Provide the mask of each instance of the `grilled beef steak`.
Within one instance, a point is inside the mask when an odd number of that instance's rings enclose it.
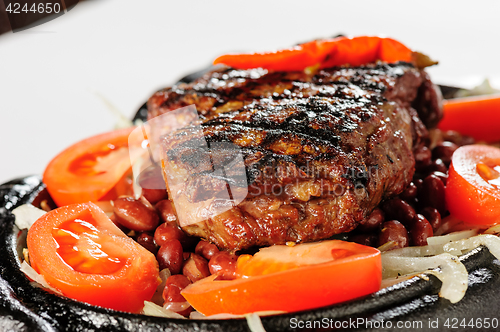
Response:
[[[220,214],[183,228],[187,233],[207,239],[221,248],[236,250],[256,246],[321,240],[336,234],[353,230],[380,202],[401,192],[411,180],[414,172],[414,160],[412,149],[421,144],[428,133],[418,114],[419,110],[434,121],[440,116],[440,98],[426,73],[407,63],[388,64],[379,63],[358,67],[345,67],[320,70],[314,73],[298,72],[268,72],[262,69],[236,70],[225,67],[210,72],[190,84],[183,83],[155,93],[148,102],[149,119],[184,106],[194,104],[202,121],[201,127],[209,147],[216,142],[231,142],[240,148],[246,169],[247,196],[241,203]],[[192,171],[180,190],[169,193],[171,198],[186,202],[199,202],[227,187],[219,178],[209,183],[196,175],[213,171],[210,163],[203,162],[199,150],[190,142],[197,136],[191,127],[172,134],[176,139],[169,141],[167,160]],[[211,151],[211,158],[224,160],[224,150]]]

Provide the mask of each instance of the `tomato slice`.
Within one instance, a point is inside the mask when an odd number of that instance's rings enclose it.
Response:
[[[438,126],[441,130],[454,130],[466,135],[471,136],[479,141],[494,142],[500,141],[500,130],[498,130],[498,124],[500,121],[500,95],[493,95],[491,96],[484,96],[460,98],[447,100],[443,102],[443,110],[444,116]]]
[[[461,220],[467,223],[487,226],[495,224],[500,222],[500,149],[491,146],[481,145],[468,145],[459,148],[454,152],[449,170],[446,191],[446,203],[451,214]]]
[[[55,202],[59,206],[92,201],[97,201],[107,194],[107,199],[113,199],[122,194],[127,194],[123,191],[131,188],[131,183],[124,187],[126,173],[132,168],[128,150],[129,136],[135,128],[127,128],[94,136],[81,141],[71,146],[62,152],[49,163],[43,175],[43,182],[47,185],[47,189]],[[121,189],[119,185],[112,191],[118,183],[122,184]]]
[[[233,280],[215,280],[217,276],[213,275],[192,284],[185,288],[181,293],[194,308],[205,315],[212,315],[221,313],[242,314],[260,311],[274,310],[291,312],[320,307],[342,302],[369,294],[378,290],[381,283],[381,262],[380,253],[377,249],[353,243],[335,240],[291,246],[278,245],[262,249],[253,256],[243,255],[238,258],[236,273],[241,277]]]
[[[50,211],[35,222],[29,231],[27,241],[30,263],[35,270],[42,275],[50,285],[61,291],[66,296],[84,302],[103,307],[117,310],[137,313],[143,308],[145,300],[150,300],[160,282],[158,264],[154,255],[127,236],[94,204],[90,202],[66,206]]]

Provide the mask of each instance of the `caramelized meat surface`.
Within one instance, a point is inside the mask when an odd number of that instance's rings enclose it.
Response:
[[[262,69],[242,70],[219,68],[188,84],[180,84],[156,93],[148,102],[148,115],[150,119],[181,107],[194,104],[202,121],[201,127],[209,148],[217,142],[229,142],[239,147],[246,169],[246,179],[237,185],[249,191],[243,201],[224,212],[183,228],[187,233],[207,239],[220,247],[234,251],[248,247],[326,239],[336,234],[353,230],[380,202],[401,192],[412,179],[415,161],[411,151],[426,139],[427,131],[418,114],[423,112],[434,121],[440,114],[439,97],[426,73],[406,63],[391,64],[379,63],[358,67],[329,68],[312,73],[300,72],[268,72]],[[218,191],[227,190],[226,182],[215,178],[209,181],[197,175],[213,172],[213,165],[202,161],[203,156],[193,142],[197,135],[193,128],[185,128],[174,134],[175,139],[168,142],[167,162],[183,166],[192,171],[180,189],[169,193],[178,209],[185,202],[195,203],[217,196]],[[224,160],[230,165],[231,161],[221,149],[212,149],[210,158]]]

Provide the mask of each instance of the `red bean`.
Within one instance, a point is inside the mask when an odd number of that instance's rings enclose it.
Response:
[[[156,228],[154,235],[154,240],[157,245],[161,246],[167,241],[173,239],[178,239],[181,243],[185,241],[186,236],[184,232],[177,226],[173,226],[166,223],[163,223]]]
[[[432,227],[433,231],[436,231],[441,225],[441,216],[437,209],[430,207],[426,207],[419,212],[428,220]]]
[[[142,246],[154,254],[158,251],[158,247],[155,244],[153,235],[149,233],[143,232],[138,235],[136,241]]]
[[[160,189],[154,189],[142,188],[142,194],[151,204],[155,204],[160,201],[166,199],[168,195],[166,190]]]
[[[189,258],[184,264],[182,272],[191,282],[195,282],[209,276],[210,272],[208,266],[208,261],[199,255],[191,253]]]
[[[450,163],[451,162],[451,158],[454,152],[458,147],[455,143],[447,141],[445,141],[436,145],[432,151],[432,158],[435,159],[441,159],[447,167]]]
[[[467,145],[474,144],[476,142],[474,138],[470,136],[463,135],[462,138],[460,145],[463,146],[463,145]]]
[[[433,172],[429,175],[434,175],[441,179],[441,180],[446,187],[446,185],[448,177],[448,175],[444,173],[436,171],[434,172]]]
[[[379,208],[375,208],[366,219],[362,220],[358,226],[358,229],[363,232],[368,232],[376,230],[381,226],[384,220],[384,212]]]
[[[405,201],[397,197],[385,202],[382,207],[387,219],[393,219],[397,220],[405,225],[410,225],[413,221],[415,217],[415,211],[413,207]]]
[[[165,301],[172,302],[183,302],[187,300],[182,296],[180,292],[191,283],[188,278],[183,275],[172,275],[167,278],[164,291],[163,292],[163,297]]]
[[[414,185],[415,184],[417,188],[417,195],[418,197],[418,192],[420,192],[422,188],[423,183],[423,179],[418,178],[414,178],[413,181]]]
[[[394,245],[393,249],[398,248],[407,247],[409,242],[408,232],[404,226],[399,221],[395,220],[391,220],[383,223],[381,232],[380,232],[378,240],[378,245],[380,246],[388,242],[393,241]]]
[[[448,172],[448,168],[445,164],[441,159],[437,159],[433,161],[432,161],[430,165],[426,168],[426,172],[429,173],[435,172],[436,171],[444,173],[446,173]]]
[[[377,238],[378,240],[377,234],[373,233],[361,233],[363,234],[359,234],[351,235],[349,237],[349,241],[368,246],[372,246],[373,247],[377,246]]]
[[[455,131],[450,130],[448,131],[443,132],[443,138],[445,141],[449,141],[454,143],[460,146],[472,144],[476,143],[475,142],[474,138],[471,137],[466,135],[462,135],[459,133]]]
[[[189,306],[188,308],[181,310],[175,310],[175,305],[170,305],[178,303],[184,304],[188,301],[182,296],[181,291],[185,288],[191,283],[186,276],[182,275],[173,275],[166,279],[165,287],[163,291],[163,298],[167,307],[171,310],[175,311],[180,314],[186,316],[192,311],[192,307]]]
[[[117,222],[130,229],[136,231],[150,231],[155,229],[159,222],[159,218],[155,211],[147,207],[139,201],[131,197],[120,197],[113,202],[114,207],[113,210]]]
[[[178,239],[181,243],[185,251],[194,251],[194,246],[198,243],[199,239],[195,237],[186,235],[178,226],[171,224],[164,223],[157,227],[154,235],[156,244],[160,245],[167,240],[172,239]]]
[[[165,268],[168,268],[172,274],[178,274],[180,273],[183,261],[183,251],[181,243],[176,239],[172,239],[165,242],[160,248],[156,256],[159,264],[159,269],[162,270]]]
[[[414,201],[417,195],[417,186],[412,182],[411,181],[407,188],[400,194],[399,193],[399,197],[405,201],[410,202]]]
[[[427,238],[433,236],[433,230],[431,225],[427,219],[421,214],[417,214],[414,222],[409,230],[410,244],[414,246],[423,246],[427,245]]]
[[[117,221],[117,218],[115,214],[112,214],[109,218],[122,232],[126,234],[130,232],[130,229],[129,229],[122,225]]]
[[[417,171],[421,171],[425,169],[426,167],[430,165],[431,161],[431,151],[425,146],[421,146],[414,151],[415,164],[415,168]]]
[[[223,280],[229,280],[237,278],[235,274],[236,266],[237,256],[229,253],[225,251],[220,251],[213,255],[209,262],[209,269],[211,274],[217,274],[219,275],[218,279]]]
[[[454,143],[460,146],[461,144],[462,139],[462,135],[459,132],[451,130],[447,130],[449,131],[443,131],[442,134],[443,140]]]
[[[218,252],[219,252],[219,249],[213,244],[203,240],[200,240],[195,249],[195,253],[209,260]]]
[[[177,221],[178,219],[176,215],[175,210],[173,206],[171,201],[167,200],[160,200],[155,206],[159,213],[161,219],[164,223],[178,225]]]
[[[430,175],[425,178],[423,182],[422,189],[419,193],[418,198],[423,207],[432,207],[437,209],[442,216],[446,212],[445,207],[445,187],[443,183],[440,178],[434,175]]]
[[[142,187],[142,194],[150,203],[154,204],[162,199],[166,199],[167,195],[166,187],[165,182],[162,175],[161,167],[156,165],[146,168],[140,175],[138,181],[139,186]]]

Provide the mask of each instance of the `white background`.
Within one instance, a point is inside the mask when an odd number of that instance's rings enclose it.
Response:
[[[440,61],[439,66],[428,69],[435,82],[471,87],[487,77],[500,89],[500,18],[500,3],[496,1],[267,1],[164,1],[100,0],[81,3],[60,18],[23,32],[0,35],[0,183],[19,176],[42,173],[46,164],[62,149],[81,139],[114,128],[115,119],[99,95],[103,96],[124,114],[130,118],[142,103],[156,90],[174,82],[183,75],[206,66],[219,54],[231,51],[265,51],[288,46],[320,37],[327,37],[342,33],[352,36],[365,34],[390,36],[401,41],[413,49],[421,51]]]

